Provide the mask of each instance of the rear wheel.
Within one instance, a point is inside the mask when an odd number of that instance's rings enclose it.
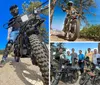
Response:
[[[49,62],[48,62],[48,57],[43,46],[41,41],[39,40],[39,37],[37,35],[33,34],[29,36],[30,45],[31,45],[31,51],[33,56],[34,55],[35,58],[38,66],[40,67],[40,70],[42,72],[42,76],[44,80],[44,83],[45,85],[49,85]],[[34,59],[34,58],[33,59]],[[34,61],[34,60],[33,61]]]

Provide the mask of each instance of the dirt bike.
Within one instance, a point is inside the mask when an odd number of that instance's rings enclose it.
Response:
[[[56,70],[55,70],[52,65],[51,71],[52,69],[51,73],[53,74],[54,78],[52,81],[51,85],[58,85],[59,81],[61,81],[65,83],[73,84],[73,83],[77,82],[79,76],[78,72],[79,68],[78,68],[71,66],[68,60],[63,60],[60,62],[60,66],[59,64],[57,65],[61,67],[58,68],[60,69]],[[62,61],[62,65],[61,63]]]
[[[14,43],[14,51],[16,59],[16,61],[19,61],[20,58],[23,54],[24,52],[24,55],[30,56],[33,64],[34,64],[34,63],[40,67],[40,70],[42,74],[42,76],[44,80],[44,85],[49,85],[49,62],[48,49],[45,44],[42,40],[40,36],[39,29],[42,23],[44,23],[45,20],[40,18],[37,18],[37,13],[35,13],[36,11],[35,9],[34,12],[35,10],[34,15],[35,16],[31,15],[25,14],[21,16],[17,17],[17,19],[11,21],[14,22],[10,25],[13,26],[17,26],[17,28],[20,28],[18,37],[16,39]]]
[[[74,12],[73,14],[69,15],[68,16],[65,21],[64,23],[64,27],[65,31],[64,30],[65,34],[65,39],[69,41],[74,41],[79,37],[80,25],[79,21],[77,17],[78,17],[78,14]]]
[[[82,85],[99,85],[100,83],[100,65],[96,65],[94,69],[94,65],[92,69],[91,67],[91,70],[85,69],[85,71],[82,75],[79,81],[79,84]]]

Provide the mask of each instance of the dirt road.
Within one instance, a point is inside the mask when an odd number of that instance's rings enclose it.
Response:
[[[50,36],[50,40],[53,41],[68,41],[60,37],[56,36]],[[95,42],[92,40],[81,38],[79,38],[74,41],[90,41]]]
[[[51,30],[50,33],[51,34],[50,39],[52,41],[68,41],[64,39],[64,37],[65,33],[62,31],[55,30]],[[74,41],[92,41],[95,42],[93,40],[81,38],[79,38]],[[59,37],[58,38],[58,36],[59,36]]]
[[[31,58],[21,58],[21,61],[19,63],[15,62],[14,61],[13,57],[9,57],[7,60],[7,61],[6,65],[2,68],[0,68],[0,85],[43,85],[41,74],[41,73],[38,66],[32,65],[30,59]],[[1,61],[1,57],[0,55],[0,59]]]
[[[58,85],[79,85],[79,83],[80,75],[79,78],[77,82],[73,84],[64,83],[60,81]]]

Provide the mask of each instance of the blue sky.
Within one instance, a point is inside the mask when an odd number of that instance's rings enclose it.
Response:
[[[90,47],[93,52],[93,49],[98,48],[98,43],[91,43],[93,42],[89,43],[91,42],[87,43],[83,42],[79,43],[74,43],[76,42],[72,43],[64,43],[63,46],[68,50],[71,52],[71,49],[74,48],[76,53],[79,54],[79,50],[82,50],[84,55],[86,50],[87,52],[88,47],[89,49]],[[56,44],[55,43],[55,45],[56,45]]]
[[[54,16],[53,17],[52,28],[58,30],[62,30],[63,28],[64,20],[66,16],[66,13],[62,11],[62,9],[57,6],[55,8]],[[88,22],[91,24],[95,24],[93,25],[98,24],[100,24],[100,18],[99,20],[100,16],[100,0],[95,0],[97,8],[95,8],[91,7],[90,10],[92,12],[96,14],[96,16],[95,16],[88,14],[86,16],[88,20]],[[82,22],[82,24],[81,28],[86,25]]]
[[[10,15],[9,8],[11,5],[16,4],[18,5],[20,14],[22,13],[22,4],[24,1],[28,2],[29,0],[0,0],[0,49],[4,49],[7,42],[7,29],[5,29],[3,28],[3,24],[7,23],[12,16]],[[48,29],[49,25],[48,22],[49,18],[46,16],[44,17],[47,19],[46,22],[45,21],[47,32],[49,28]],[[42,2],[48,1],[46,0],[39,0]]]

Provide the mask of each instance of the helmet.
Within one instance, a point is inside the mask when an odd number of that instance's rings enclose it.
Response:
[[[14,16],[17,16],[19,12],[18,10],[18,6],[16,5],[12,5],[9,9],[11,14]]]
[[[72,6],[74,4],[73,1],[68,1],[68,6]]]

